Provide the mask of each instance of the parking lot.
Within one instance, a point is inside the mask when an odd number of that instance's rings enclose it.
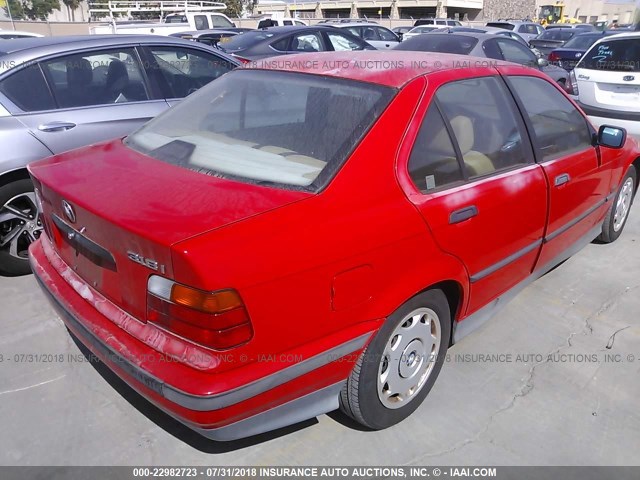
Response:
[[[637,462],[639,421],[637,400],[640,395],[640,329],[638,325],[640,256],[636,253],[640,236],[640,212],[634,207],[622,238],[610,245],[592,244],[527,288],[483,328],[454,346],[432,393],[415,414],[397,426],[378,432],[362,431],[336,412],[287,429],[238,442],[222,443],[206,441],[152,407],[99,364],[89,364],[39,291],[33,276],[0,279],[0,415],[3,421],[0,437],[0,464],[31,465],[342,465],[427,464],[562,465],[629,465]]]

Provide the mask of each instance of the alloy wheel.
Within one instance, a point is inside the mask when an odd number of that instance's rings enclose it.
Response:
[[[0,207],[0,250],[6,251],[13,257],[23,260],[28,257],[28,248],[31,243],[39,238],[43,228],[39,216],[34,192],[26,192],[13,197]]]

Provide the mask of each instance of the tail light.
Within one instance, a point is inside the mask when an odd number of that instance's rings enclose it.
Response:
[[[560,60],[560,56],[554,51],[552,51],[548,56],[548,61],[551,62],[559,62]]]
[[[147,304],[147,321],[154,323],[184,338],[213,349],[224,350],[238,346],[250,340],[253,335],[253,329],[243,301],[237,292],[231,289],[208,292],[180,284],[159,276],[151,276],[148,281]]]
[[[575,70],[573,70],[569,72],[569,81],[566,87],[567,87],[567,92],[572,95],[577,96],[579,95],[579,92],[577,79],[575,74]]]
[[[231,55],[242,63],[245,64],[250,63],[250,60],[235,54],[231,54]]]

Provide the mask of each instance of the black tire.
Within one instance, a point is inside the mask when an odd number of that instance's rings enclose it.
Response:
[[[433,386],[445,360],[451,332],[451,316],[447,299],[442,290],[434,289],[419,294],[406,302],[391,315],[358,360],[341,393],[340,400],[340,408],[347,415],[368,428],[376,430],[387,428],[400,422],[409,416],[418,408]],[[384,369],[383,359],[385,348],[393,343],[392,335],[411,320],[410,313],[426,309],[434,313],[439,323],[439,331],[440,343],[435,360],[421,387],[410,397],[406,404],[397,401],[400,406],[392,408],[384,404],[379,393],[379,375]],[[388,361],[387,368],[392,369],[396,363]],[[398,369],[404,367],[403,362],[398,362]]]
[[[613,200],[612,200],[602,225],[602,232],[598,239],[604,243],[611,243],[618,239],[624,229],[628,218],[629,211],[633,202],[636,190],[636,186],[637,176],[635,166],[630,166],[619,187]],[[617,206],[620,201],[623,201],[622,196],[630,195],[628,199],[629,203],[628,207],[624,213],[624,217],[620,220],[616,218]],[[629,185],[630,181],[630,194],[628,190]]]
[[[7,276],[16,276],[30,274],[31,272],[26,252],[22,247],[25,243],[21,243],[21,247],[20,251],[24,257],[17,258],[9,253],[9,246],[8,244],[0,248],[0,275]],[[33,183],[28,179],[22,179],[10,183],[0,187],[0,215],[2,215],[4,205],[13,198],[22,194],[33,192]],[[0,239],[9,232],[12,224],[7,221],[0,224]]]

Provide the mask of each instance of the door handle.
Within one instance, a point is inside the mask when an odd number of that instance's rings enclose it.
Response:
[[[455,211],[450,214],[449,220],[449,224],[454,224],[462,222],[478,215],[478,210],[475,205],[471,205]]]
[[[565,173],[559,175],[555,177],[554,184],[557,188],[558,187],[567,183],[570,181],[570,175]]]
[[[56,132],[69,130],[77,126],[75,125],[77,124],[70,122],[55,121],[50,123],[40,125],[37,129],[43,132]]]

